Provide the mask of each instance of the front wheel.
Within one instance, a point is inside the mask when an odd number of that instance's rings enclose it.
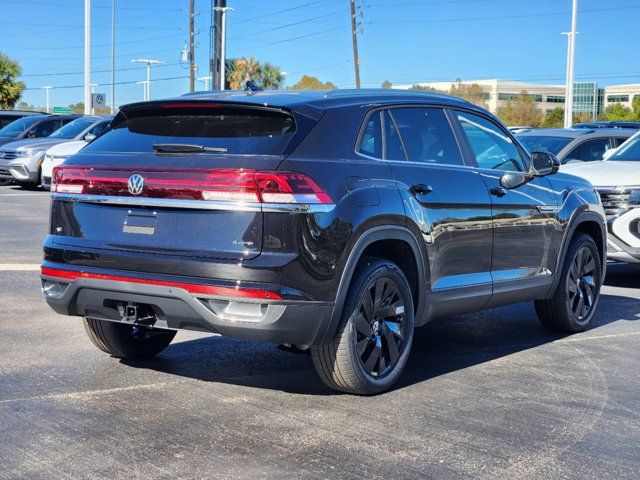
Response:
[[[405,367],[412,343],[414,326],[414,313],[411,289],[401,269],[395,263],[382,259],[373,259],[364,263],[355,273],[346,298],[341,321],[332,342],[324,345],[310,347],[314,367],[326,385],[336,390],[354,394],[367,395],[377,394],[388,389],[397,381]]]
[[[554,296],[550,299],[536,301],[535,306],[538,317],[541,323],[551,330],[555,331],[573,333],[584,331],[590,326],[595,314],[602,282],[602,262],[597,246],[591,236],[582,233],[573,238],[566,255],[561,273],[561,277]]]
[[[151,358],[166,348],[176,335],[176,331],[156,329],[149,327],[85,318],[84,321],[85,329],[91,341],[101,350],[115,357],[125,359],[142,359]]]

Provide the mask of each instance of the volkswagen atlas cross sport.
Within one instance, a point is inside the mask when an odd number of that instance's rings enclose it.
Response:
[[[331,388],[357,394],[375,394],[393,386],[407,363],[415,328],[437,318],[534,299],[539,320],[550,329],[568,332],[585,330],[594,318],[605,268],[605,217],[598,195],[588,181],[557,172],[559,163],[549,152],[529,155],[494,116],[463,100],[432,94],[383,90],[325,92],[240,92],[210,93],[123,106],[107,132],[53,172],[50,232],[45,241],[41,280],[47,303],[61,314],[83,317],[88,335],[98,348],[116,357],[131,359],[151,357],[166,348],[180,328],[280,344],[290,349],[309,350],[320,378]]]

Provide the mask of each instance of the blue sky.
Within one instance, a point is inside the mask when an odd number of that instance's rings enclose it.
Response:
[[[361,3],[363,33],[359,38],[362,86],[378,87],[386,78],[396,84],[463,79],[500,78],[533,82],[563,84],[566,65],[566,38],[560,33],[569,29],[571,0],[365,0]],[[236,9],[228,17],[228,57],[254,56],[261,61],[270,61],[287,73],[287,84],[295,83],[305,72],[333,82],[341,88],[353,87],[354,83],[348,0],[228,0],[228,5]],[[0,0],[0,7],[5,13],[0,32],[0,49],[21,63],[27,88],[23,99],[35,105],[44,105],[42,86],[53,85],[51,104],[62,106],[82,100],[83,66],[83,0]],[[188,71],[179,66],[179,55],[188,36],[188,0],[116,0],[118,8],[116,59],[117,82],[131,82],[117,86],[116,99],[118,104],[142,100],[142,86],[134,83],[145,78],[145,68],[131,62],[132,58],[144,57],[159,59],[167,64],[153,69],[152,99],[183,94],[188,88]],[[640,82],[640,66],[636,65],[637,55],[637,28],[640,18],[640,0],[580,0],[575,77],[605,85]],[[92,0],[92,81],[101,84],[110,82],[111,0]],[[210,13],[210,0],[196,0],[198,37],[197,62],[201,67],[199,75],[207,75]],[[110,94],[110,86],[101,86],[97,89]]]

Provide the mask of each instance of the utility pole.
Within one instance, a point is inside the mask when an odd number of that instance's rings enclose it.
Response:
[[[41,88],[44,89],[46,93],[46,112],[49,113],[50,113],[50,91],[52,88],[52,86],[45,86]]]
[[[91,78],[91,43],[90,39],[91,21],[91,0],[85,0],[85,26],[84,59],[84,114],[86,115],[90,114],[91,108],[91,94],[90,90]]]
[[[195,9],[194,0],[190,0],[189,9],[189,68],[190,72],[189,89],[190,92],[194,92],[195,88],[195,44],[194,23]]]
[[[115,114],[115,33],[116,11],[116,0],[112,0],[112,28],[111,34],[112,38],[111,53],[111,97],[110,110],[112,115]]]
[[[355,72],[355,84],[357,89],[360,89],[360,82],[359,59],[358,50],[357,31],[356,8],[356,0],[350,0],[351,22],[353,45],[354,66]]]
[[[565,106],[564,127],[569,128],[573,125],[573,102],[574,78],[575,56],[575,42],[577,33],[577,18],[578,0],[573,0],[571,27],[571,31],[563,33],[568,36],[567,68],[566,73],[566,91]]]
[[[220,90],[221,88],[220,66],[221,48],[221,38],[222,40],[221,30],[223,10],[226,6],[226,0],[211,0],[211,15],[210,38],[210,74],[212,77],[212,90]]]

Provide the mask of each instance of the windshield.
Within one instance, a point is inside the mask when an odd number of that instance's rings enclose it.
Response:
[[[529,153],[536,151],[548,152],[557,155],[564,147],[570,143],[573,139],[569,137],[548,136],[536,135],[522,135],[517,137],[520,142]]]
[[[6,126],[0,130],[0,136],[5,136],[14,137],[22,133],[42,118],[37,116],[27,116],[14,121],[10,123]]]
[[[49,138],[72,139],[76,138],[80,134],[85,130],[95,123],[95,120],[82,118],[79,118],[60,128],[50,135]]]
[[[613,161],[640,161],[640,135],[636,135],[627,142],[620,147],[608,160]]]
[[[171,108],[171,106],[157,107],[131,112],[126,120],[112,126],[111,130],[91,143],[82,151],[93,152],[154,152],[154,146],[188,145],[192,149],[200,147],[231,154],[270,155],[282,155],[285,147],[296,131],[295,119],[289,114],[284,112],[257,108],[240,108],[215,105],[205,107],[185,107]]]

